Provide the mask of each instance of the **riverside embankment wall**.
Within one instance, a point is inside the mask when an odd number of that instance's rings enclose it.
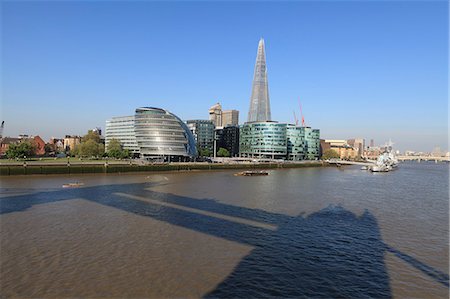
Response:
[[[210,163],[206,164],[200,163],[176,164],[131,165],[127,164],[113,164],[109,165],[99,164],[86,164],[58,165],[35,165],[31,164],[27,165],[0,165],[0,176],[19,175],[24,175],[61,174],[106,173],[142,172],[165,171],[180,171],[203,170],[239,169],[245,170],[254,169],[298,168],[307,167],[317,167],[326,166],[329,164],[319,161],[314,162],[296,163],[275,163],[253,164],[230,164]]]

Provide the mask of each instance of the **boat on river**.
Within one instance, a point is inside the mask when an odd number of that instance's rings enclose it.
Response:
[[[244,171],[237,173],[233,174],[236,176],[265,176],[269,175],[269,172],[267,171],[261,170],[257,171],[255,170],[252,170],[248,171]]]
[[[74,188],[79,187],[84,185],[84,183],[79,182],[75,182],[73,183],[64,184],[63,183],[62,188]]]
[[[375,164],[376,165],[374,165],[370,167],[370,171],[375,172],[388,172],[393,170],[398,167],[398,161],[393,152],[391,151],[387,151],[379,156]]]

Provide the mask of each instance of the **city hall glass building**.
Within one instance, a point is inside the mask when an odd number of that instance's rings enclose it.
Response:
[[[126,117],[117,117],[107,121],[106,130],[106,150],[111,139],[118,139],[124,148],[132,150],[140,155],[141,158],[146,158],[150,159],[157,158],[162,158],[169,160],[186,160],[195,157],[197,154],[194,137],[183,121],[175,115],[166,110],[152,107],[137,108],[134,116]],[[119,123],[126,120],[128,121],[122,124]]]

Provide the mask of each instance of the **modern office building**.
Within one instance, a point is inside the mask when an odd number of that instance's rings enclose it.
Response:
[[[248,115],[248,122],[252,122],[271,121],[271,114],[269,97],[267,73],[264,40],[261,38],[259,42],[254,72],[252,87],[252,92],[250,102],[250,107]]]
[[[231,157],[235,157],[239,156],[239,126],[233,125],[229,126],[226,126],[215,131],[216,135],[216,150],[223,148],[227,149],[229,152]]]
[[[225,110],[223,111],[222,112],[222,127],[225,127],[230,125],[235,126],[239,125],[239,111],[237,110]]]
[[[215,127],[214,123],[210,120],[189,120],[186,122],[188,128],[191,132],[194,137],[195,141],[197,145],[200,149],[207,149],[212,152],[214,149],[214,133]]]
[[[241,157],[284,159],[297,161],[306,159],[315,160],[319,158],[320,152],[319,130],[307,127],[281,123],[271,120],[270,106],[266,65],[264,43],[262,38],[259,43],[254,75],[248,120],[245,124],[240,127],[240,131],[239,142],[240,146],[239,153]]]
[[[239,152],[241,157],[261,158],[280,159],[285,159],[287,154],[286,124],[282,124],[277,122],[254,122],[252,123],[245,123],[240,129],[240,148]]]
[[[196,156],[196,150],[194,138],[185,123],[175,115],[163,109],[151,107],[136,108],[135,121],[135,133],[141,156],[146,157],[169,156],[171,160],[181,157],[192,157]]]
[[[123,148],[129,150],[129,152],[135,155],[139,154],[140,152],[139,146],[138,146],[135,134],[135,116],[124,116],[122,117],[114,117],[111,119],[106,121],[105,146],[105,150],[108,151],[108,147],[111,139],[116,139],[120,141]]]
[[[120,117],[116,117],[106,122],[106,147],[112,138],[119,140],[124,148],[140,155],[141,158],[153,160],[156,159],[167,161],[184,161],[195,157],[197,154],[194,137],[184,122],[175,115],[166,110],[152,107],[137,108],[134,116]]]
[[[320,155],[320,130],[318,129],[313,129],[309,127],[303,127],[304,129],[305,142],[306,146],[305,157],[306,160],[315,160],[319,159]]]

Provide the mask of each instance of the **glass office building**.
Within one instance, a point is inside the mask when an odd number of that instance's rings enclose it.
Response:
[[[319,159],[320,155],[320,133],[319,129],[313,129],[309,127],[304,127],[305,133],[304,133],[306,144],[305,159],[310,160],[315,160]]]
[[[207,149],[213,152],[214,142],[214,134],[215,126],[212,120],[189,120],[186,122],[188,128],[192,133],[197,144],[199,148],[203,149]]]
[[[293,125],[274,122],[255,122],[251,123],[246,123],[240,127],[240,147],[239,152],[241,157],[280,159],[297,161],[304,160],[315,160],[319,159],[320,138],[320,134],[319,130],[306,127],[302,127]]]
[[[287,153],[286,124],[282,124],[275,122],[253,122],[249,123],[246,123],[240,127],[240,134],[239,138],[240,142],[240,148],[239,152],[241,157],[261,158],[280,159],[285,159]]]
[[[116,117],[106,122],[106,148],[110,140],[114,138],[119,140],[124,148],[131,150],[134,154],[139,154],[141,158],[150,159],[156,158],[171,161],[179,161],[191,159],[197,155],[194,137],[184,122],[175,115],[166,110],[152,107],[137,108],[134,116],[120,117]]]
[[[134,129],[134,116],[125,116],[123,117],[114,117],[111,119],[106,121],[105,140],[105,147],[108,152],[108,146],[111,139],[116,139],[120,141],[123,148],[129,150],[133,154],[139,154],[139,148],[137,143],[135,134]]]
[[[140,151],[141,157],[151,157],[166,156],[175,158],[180,157],[194,157],[197,153],[194,139],[192,134],[184,122],[175,115],[163,109],[151,107],[136,108],[135,121],[135,132],[136,138]]]

